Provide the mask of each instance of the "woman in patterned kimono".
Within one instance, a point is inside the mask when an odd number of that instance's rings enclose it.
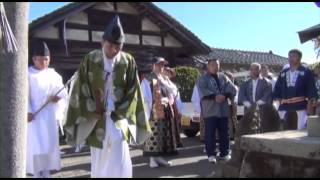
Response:
[[[145,101],[149,110],[148,114],[149,118],[149,123],[151,127],[152,134],[146,141],[143,148],[143,156],[150,156],[150,162],[149,164],[151,168],[159,167],[160,165],[169,166],[173,163],[167,161],[161,156],[166,155],[177,155],[177,145],[176,130],[174,121],[174,115],[172,105],[174,102],[173,96],[170,95],[170,87],[163,76],[164,66],[167,62],[162,57],[157,57],[153,59],[154,64],[153,67],[153,72],[142,81],[141,84],[142,91],[144,95]]]

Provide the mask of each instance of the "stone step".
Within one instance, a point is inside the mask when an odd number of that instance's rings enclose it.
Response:
[[[222,173],[222,177],[225,178],[237,178],[239,177],[240,167],[232,165],[228,163],[224,163],[226,164],[221,164],[223,170]]]

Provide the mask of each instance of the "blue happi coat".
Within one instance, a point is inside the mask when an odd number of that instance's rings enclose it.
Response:
[[[306,67],[302,66],[301,66],[297,69],[298,71],[298,75],[295,84],[291,85],[287,85],[291,83],[289,83],[289,74],[290,68],[287,68],[281,71],[274,88],[273,97],[275,99],[289,99],[295,97],[299,97],[303,96],[309,99],[317,99],[318,97],[317,90],[315,84],[315,78],[314,74],[311,70]],[[306,101],[289,104],[282,104],[280,105],[278,110],[281,111],[292,111],[303,110],[307,108],[307,99]]]

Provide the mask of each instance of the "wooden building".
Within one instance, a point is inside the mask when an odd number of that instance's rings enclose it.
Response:
[[[252,62],[258,62],[262,64],[268,65],[273,72],[279,72],[287,62],[287,58],[268,52],[263,52],[247,51],[215,48],[211,48],[202,42],[200,39],[172,17],[152,3],[148,2],[77,2],[69,4],[33,21],[29,25],[29,39],[30,45],[35,40],[42,40],[46,41],[51,51],[51,65],[67,80],[74,72],[78,67],[84,55],[94,49],[101,48],[100,44],[103,32],[109,22],[115,14],[119,14],[125,33],[125,38],[124,51],[131,53],[135,58],[140,72],[147,71],[152,56],[164,56],[169,62],[171,67],[179,65],[187,65],[195,67],[199,67],[206,62],[207,58],[219,58],[221,61],[221,67],[223,71],[239,72],[247,71]],[[31,57],[28,62],[31,63]]]
[[[55,68],[66,80],[71,76],[78,67],[84,55],[94,49],[101,48],[100,44],[103,32],[109,22],[115,14],[119,14],[125,33],[125,38],[124,51],[131,53],[134,56],[140,71],[146,71],[151,59],[154,56],[162,56],[168,60],[171,66],[182,65],[196,65],[193,56],[202,54],[209,54],[211,49],[181,24],[162,10],[150,2],[85,2],[68,3],[69,4],[33,21],[29,25],[29,46],[35,40],[44,40],[49,46],[51,53],[51,66]],[[29,51],[32,52],[32,47]],[[30,58],[29,63],[32,63]]]

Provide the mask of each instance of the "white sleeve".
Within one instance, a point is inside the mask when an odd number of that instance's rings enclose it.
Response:
[[[278,79],[274,78],[272,80],[272,93],[274,90],[274,88],[277,80]]]
[[[29,90],[28,95],[28,113],[34,113],[34,111],[32,107],[31,98],[31,84],[30,79],[28,79],[29,81],[29,85],[28,88],[29,88],[28,92]]]
[[[32,104],[31,106],[30,94],[28,97],[28,113],[33,113]]]
[[[57,86],[56,90],[57,92],[63,88],[63,90],[58,93],[60,94],[56,95],[62,99],[65,99],[68,95],[67,89],[64,87],[63,81],[61,76],[59,76],[57,80]]]
[[[170,82],[166,85],[168,86],[166,86],[170,94],[172,94],[174,97],[177,93],[178,89],[174,83],[169,80]]]
[[[243,105],[248,108],[251,107],[251,103],[249,101],[245,101],[244,100]]]
[[[149,119],[151,114],[152,106],[153,99],[152,98],[152,94],[150,86],[150,82],[148,80],[144,79],[143,79],[141,83],[141,88],[142,94],[144,98],[145,106],[146,104],[146,109],[147,119]]]
[[[180,113],[182,114],[183,110],[183,104],[181,100],[180,93],[178,92],[176,99],[176,105],[179,112]]]
[[[63,124],[64,116],[66,115],[67,101],[68,94],[67,90],[64,86],[62,78],[59,74],[57,74],[54,82],[53,95],[57,93],[58,91],[62,89],[57,95],[60,99],[55,105],[54,111],[55,109],[56,120],[58,121],[60,129],[61,129],[62,134],[64,134],[63,131]]]
[[[195,85],[193,89],[193,91],[192,95],[191,100],[195,107],[196,111],[200,113],[201,112],[200,99],[199,93],[198,91],[198,87]]]
[[[259,105],[264,105],[266,103],[264,101],[260,100],[258,100],[257,103]]]
[[[239,91],[237,89],[237,92],[234,98],[234,101],[237,105],[238,103],[238,97]]]

